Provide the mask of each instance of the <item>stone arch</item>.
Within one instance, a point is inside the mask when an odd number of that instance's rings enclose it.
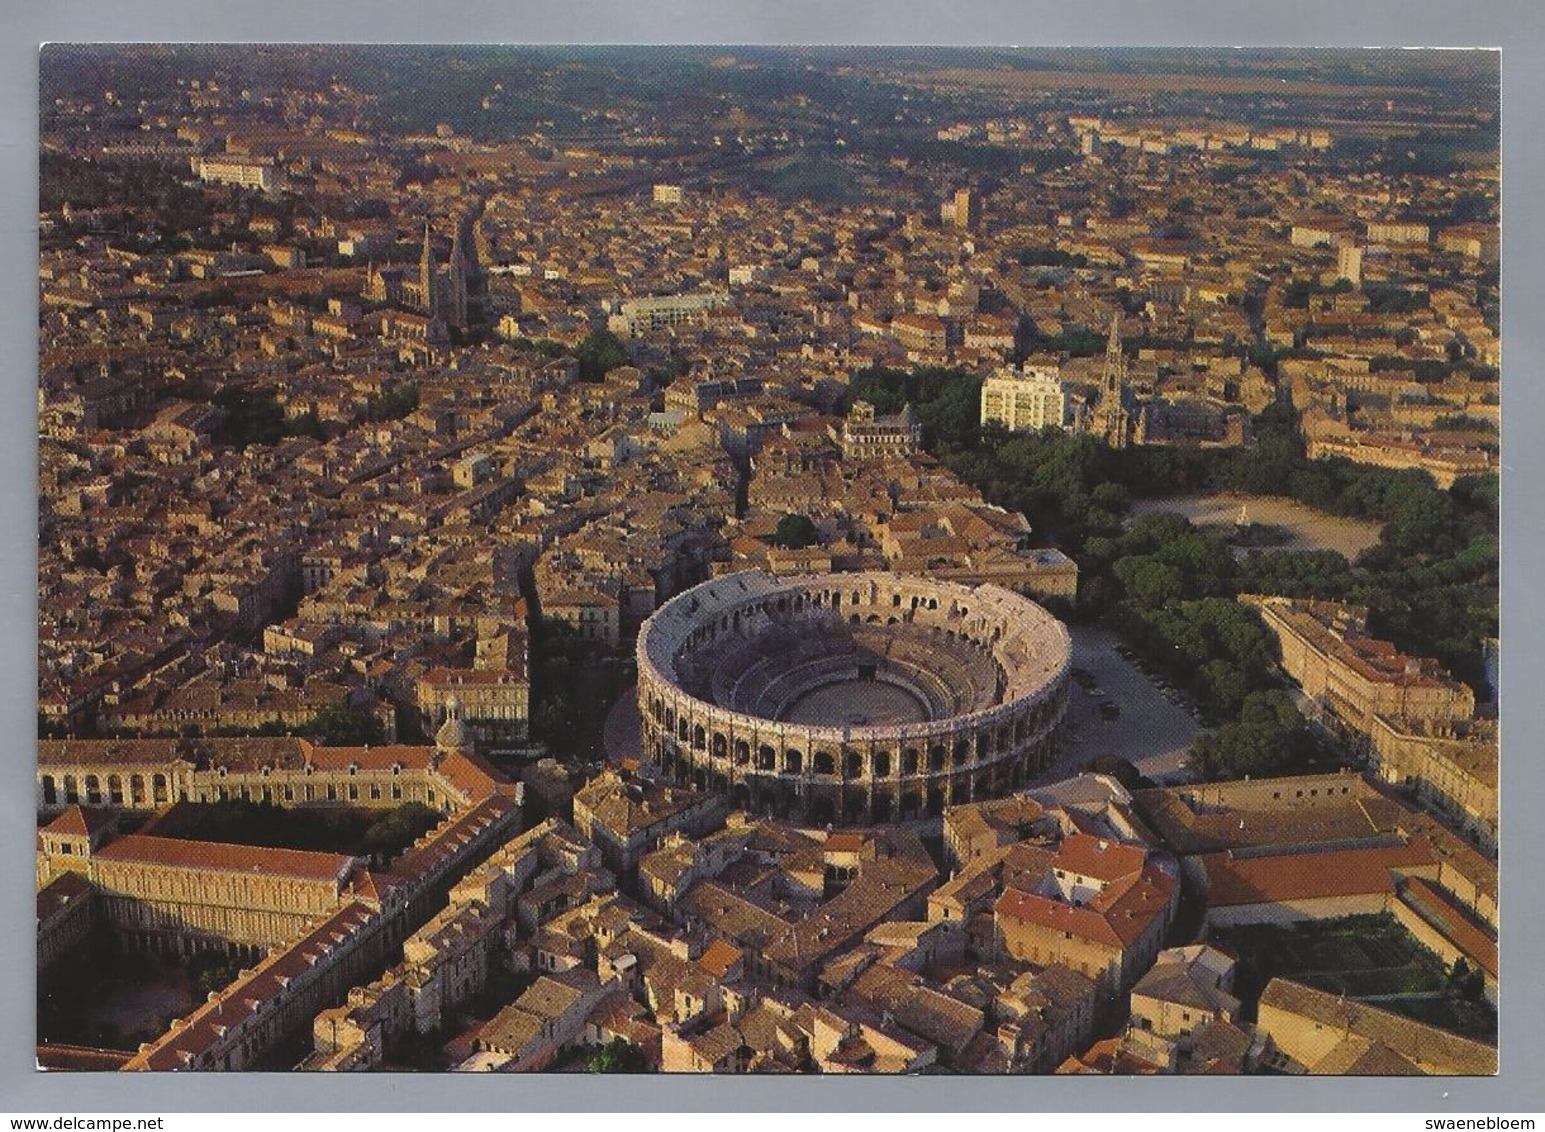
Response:
[[[835,773],[835,758],[830,752],[823,749],[815,751],[812,757],[812,768],[814,773],[830,775]]]
[[[170,800],[170,792],[165,774],[156,773],[151,778],[151,799],[153,803],[157,803]]]
[[[787,748],[784,754],[784,772],[791,774],[801,774],[803,769],[803,756],[801,750],[794,748]]]
[[[73,804],[79,801],[80,795],[76,778],[71,774],[65,774],[62,781],[63,799],[66,804]]]
[[[846,750],[843,757],[844,769],[844,776],[850,778],[857,778],[862,777],[864,770],[864,761],[862,753],[854,750]]]
[[[750,748],[748,743],[743,740],[736,740],[734,744],[734,760],[737,765],[747,765],[750,761]]]
[[[758,748],[756,765],[758,770],[767,771],[776,771],[777,753],[774,747],[764,744]]]
[[[122,778],[116,773],[112,773],[107,776],[106,784],[107,788],[107,799],[111,805],[122,805],[124,801]]]
[[[917,774],[919,763],[919,750],[914,747],[909,747],[902,750],[900,762],[900,773],[905,777]]]
[[[706,749],[707,739],[707,733],[703,726],[699,725],[693,730],[692,739],[692,744],[693,748],[700,751]]]
[[[51,806],[58,803],[58,792],[54,776],[46,773],[42,778],[41,783],[43,803]]]
[[[944,769],[946,758],[946,747],[942,744],[933,744],[928,749],[928,771],[937,772]]]
[[[100,804],[102,800],[101,786],[97,776],[93,774],[89,774],[84,777],[83,790],[85,801],[89,804]]]
[[[724,758],[728,753],[728,738],[721,732],[715,731],[712,736],[712,755],[716,758]]]
[[[882,750],[874,752],[872,759],[872,774],[878,778],[890,777],[892,767],[892,757],[889,751]]]

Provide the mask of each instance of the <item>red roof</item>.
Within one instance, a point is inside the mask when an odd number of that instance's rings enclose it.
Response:
[[[1498,942],[1473,921],[1446,891],[1419,877],[1408,877],[1401,898],[1462,950],[1467,957],[1495,979],[1498,974]]]
[[[995,904],[996,914],[1058,931],[1071,932],[1079,937],[1114,947],[1125,948],[1135,942],[1157,917],[1165,914],[1176,886],[1176,879],[1157,866],[1150,864],[1113,882],[1083,905],[1079,905],[1011,887],[1006,888]]]
[[[431,686],[453,687],[457,686],[506,685],[518,687],[526,685],[526,677],[523,671],[512,669],[468,669],[439,667],[430,670],[421,677],[421,683]]]
[[[743,952],[723,939],[716,939],[704,951],[698,960],[699,966],[717,979],[723,979],[728,972],[743,956]]]
[[[363,870],[355,875],[349,887],[349,891],[363,898],[381,902],[395,889],[401,886],[402,881],[388,874]]]
[[[1202,855],[1200,859],[1207,878],[1207,905],[1218,907],[1396,892],[1391,869],[1436,866],[1437,860],[1425,839],[1418,838],[1404,845],[1239,857],[1232,851]]]
[[[357,746],[312,746],[308,744],[307,757],[310,764],[320,770],[345,771],[353,764],[363,770],[389,770],[396,765],[415,770],[425,769],[430,765],[434,752],[434,747],[401,745]]]
[[[100,830],[116,824],[117,814],[111,810],[71,805],[39,831],[56,835],[88,837]]]
[[[130,1056],[127,1052],[88,1047],[47,1043],[36,1045],[36,1058],[38,1067],[45,1070],[66,1071],[110,1072],[121,1069]]]
[[[94,853],[97,861],[121,861],[161,867],[288,877],[321,882],[341,881],[353,866],[354,858],[338,854],[250,846],[134,834],[121,837]]]
[[[453,752],[446,754],[438,767],[439,775],[474,802],[491,796],[497,793],[509,793],[503,788],[512,786],[506,776],[480,756],[463,752]]]
[[[66,908],[70,902],[78,900],[89,900],[93,890],[89,882],[76,872],[63,872],[37,893],[36,900],[37,919],[40,924]]]
[[[995,908],[996,915],[1057,931],[1071,932],[1078,937],[1118,948],[1122,946],[1121,939],[1104,917],[1087,905],[1079,906],[1008,887],[997,900]]]
[[[1096,837],[1086,833],[1075,833],[1062,840],[1053,862],[1053,866],[1107,883],[1141,871],[1146,860],[1146,851],[1142,848]]]
[[[353,903],[341,908],[293,945],[270,953],[251,973],[240,976],[213,1001],[204,1003],[184,1021],[173,1025],[153,1046],[133,1056],[124,1067],[141,1070],[176,1070],[207,1067],[195,1064],[200,1055],[213,1049],[231,1029],[249,1020],[259,1008],[271,1009],[291,982],[311,970],[330,950],[344,945],[378,915],[363,904]]]

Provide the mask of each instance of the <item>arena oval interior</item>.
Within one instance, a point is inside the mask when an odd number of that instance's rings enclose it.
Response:
[[[644,752],[677,783],[728,795],[733,807],[812,825],[859,825],[935,818],[949,805],[1002,796],[1023,785],[1050,766],[1067,704],[1072,645],[1066,627],[1039,604],[997,585],[970,586],[879,572],[783,577],[748,570],[716,578],[680,594],[651,615],[637,638],[638,690]]]

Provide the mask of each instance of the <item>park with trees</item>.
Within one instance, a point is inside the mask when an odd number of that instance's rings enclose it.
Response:
[[[1485,642],[1498,634],[1498,487],[1495,475],[1461,480],[1444,491],[1423,471],[1374,468],[1339,459],[1309,460],[1291,406],[1272,405],[1254,418],[1256,444],[1243,450],[1151,445],[1115,450],[1096,438],[1050,429],[1027,435],[979,426],[980,379],[964,371],[930,367],[905,371],[873,367],[854,374],[848,398],[868,400],[883,414],[911,404],[922,422],[925,447],[993,503],[1026,514],[1041,540],[1072,555],[1081,569],[1077,619],[1102,623],[1119,634],[1148,664],[1187,691],[1221,726],[1194,751],[1197,767],[1210,778],[1294,772],[1309,766],[1318,753],[1275,668],[1274,643],[1253,612],[1233,599],[1242,592],[1328,599],[1369,608],[1369,631],[1412,655],[1432,656],[1486,698]],[[1237,555],[1225,534],[1198,528],[1181,515],[1159,511],[1127,520],[1132,500],[1210,491],[1283,496],[1329,514],[1379,522],[1379,541],[1352,561],[1334,551],[1264,548]]]

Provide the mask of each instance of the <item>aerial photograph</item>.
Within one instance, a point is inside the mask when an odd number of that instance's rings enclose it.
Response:
[[[36,1065],[55,1071],[652,1074],[1491,1076],[1498,1072],[1498,801],[1501,75],[1499,52],[1319,49],[51,44],[39,54],[37,416]]]

